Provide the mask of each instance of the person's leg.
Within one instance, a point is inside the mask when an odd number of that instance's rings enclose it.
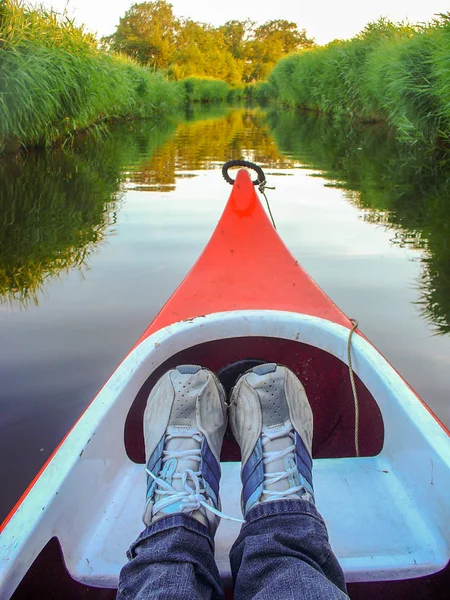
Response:
[[[232,392],[230,406],[230,425],[242,451],[242,508],[246,521],[231,551],[230,556],[236,600],[271,600],[275,598],[316,600],[348,598],[342,570],[329,544],[326,527],[314,504],[314,494],[311,470],[312,412],[303,386],[291,371],[274,363],[256,367],[241,377]]]
[[[213,539],[208,529],[195,519],[182,514],[178,514],[164,518],[147,527],[131,547],[128,553],[129,561],[121,570],[117,600],[207,600],[223,599],[223,593],[219,574],[214,559]]]
[[[117,599],[147,600],[152,599],[186,600],[223,598],[221,580],[215,563],[213,538],[219,522],[217,514],[219,510],[220,451],[227,422],[225,392],[215,376],[207,370],[194,365],[184,365],[165,374],[154,387],[149,397],[144,417],[144,433],[146,450],[147,496],[143,518],[146,528],[128,551],[129,562],[121,570]]]

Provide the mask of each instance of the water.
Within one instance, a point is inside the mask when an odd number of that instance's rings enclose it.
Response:
[[[217,107],[161,128],[145,122],[115,126],[106,140],[79,139],[72,148],[0,161],[0,381],[1,521],[49,455],[196,260],[218,220],[231,188],[221,178],[219,167],[230,158],[247,158],[264,166],[269,183],[277,187],[269,195],[280,236],[317,282],[349,316],[358,318],[363,332],[370,338],[446,424],[450,424],[450,266],[448,196],[449,169],[437,151],[431,156],[419,149],[402,147],[381,127],[331,127],[329,123],[302,115]]]

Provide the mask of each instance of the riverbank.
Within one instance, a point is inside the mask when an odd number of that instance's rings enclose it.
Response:
[[[233,88],[224,82],[204,79],[175,82],[167,80],[163,74],[143,67],[127,56],[100,51],[96,38],[78,27],[65,15],[58,15],[40,8],[29,9],[14,1],[6,1],[0,9],[0,151],[17,152],[20,148],[43,147],[65,142],[78,132],[97,127],[106,121],[142,118],[163,119],[183,109],[187,102],[211,102],[225,99]]]
[[[302,107],[321,113],[329,113],[338,118],[353,118],[371,122],[384,121],[393,126],[400,140],[414,143],[439,144],[446,143],[450,134],[450,17],[446,15],[427,25],[398,25],[383,19],[366,27],[358,36],[346,41],[335,41],[325,46],[303,51],[280,60],[265,83],[260,85],[256,91],[257,99],[274,99],[288,107]]]

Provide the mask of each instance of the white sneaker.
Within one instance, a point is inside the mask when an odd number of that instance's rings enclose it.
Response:
[[[220,453],[227,422],[227,407],[225,401],[225,391],[216,376],[208,370],[195,365],[182,365],[162,376],[150,393],[144,416],[144,433],[146,453],[147,497],[143,518],[144,524],[149,525],[158,519],[171,514],[184,513],[196,518],[214,534],[219,523],[220,509],[219,489],[220,473]]]
[[[244,516],[258,503],[282,499],[305,499],[314,503],[314,496],[311,471],[312,467],[311,449],[313,428],[313,415],[303,385],[289,368],[272,363],[268,363],[255,367],[240,377],[231,394],[229,412],[230,425],[236,440],[240,446],[242,455],[241,479],[243,484],[242,499],[242,509]]]

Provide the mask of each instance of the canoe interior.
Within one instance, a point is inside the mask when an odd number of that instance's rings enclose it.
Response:
[[[278,311],[239,311],[210,315],[172,325],[148,337],[123,362],[87,410],[2,533],[5,548],[10,550],[1,560],[8,578],[21,581],[12,598],[34,598],[36,588],[44,598],[113,598],[126,548],[142,528],[140,517],[145,490],[142,415],[149,391],[163,372],[180,363],[199,363],[216,371],[244,359],[280,362],[290,367],[304,383],[315,417],[314,462],[317,504],[329,527],[331,541],[347,575],[352,598],[447,598],[450,580],[447,524],[448,520],[449,446],[448,437],[400,377],[367,340],[355,334],[352,343],[360,408],[360,458],[354,458],[354,408],[346,360],[349,329],[314,317]],[[229,439],[224,445],[222,491],[225,513],[239,516],[239,458],[235,444]],[[223,520],[216,536],[216,559],[226,585],[230,586],[228,551],[239,530]]]
[[[145,463],[145,453],[142,426],[144,410],[149,393],[161,375],[171,368],[181,364],[198,364],[217,372],[229,364],[249,358],[266,362],[276,362],[288,366],[302,381],[313,409],[314,421],[313,454],[314,458],[334,458],[355,456],[354,429],[354,403],[350,382],[348,366],[333,355],[321,349],[297,341],[259,336],[215,340],[193,346],[176,353],[156,369],[141,388],[129,412],[125,427],[125,445],[129,458],[137,463]],[[362,456],[375,456],[380,452],[383,444],[384,430],[381,414],[375,399],[356,375],[356,380],[360,409],[360,452]],[[240,451],[236,443],[229,437],[224,442],[221,461],[240,461]]]

